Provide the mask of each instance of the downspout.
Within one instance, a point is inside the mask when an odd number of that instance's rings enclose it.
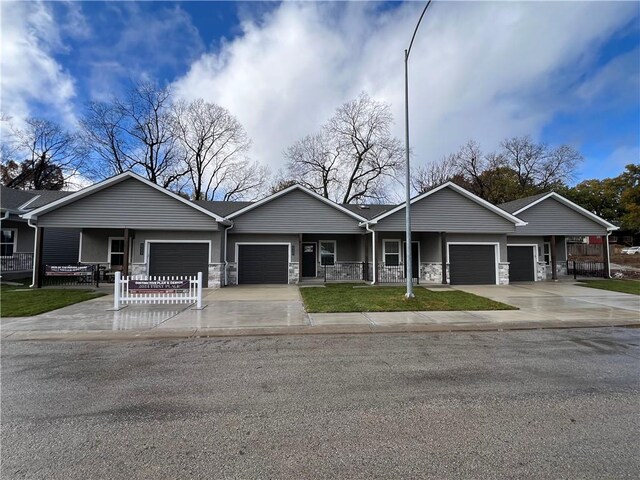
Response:
[[[28,226],[29,226],[35,229],[34,236],[34,254],[32,270],[32,284],[28,287],[32,289],[35,285],[36,281],[36,278],[35,280],[37,264],[36,266],[36,251],[38,244],[38,231],[37,226],[31,224],[31,218],[28,218],[27,222]]]
[[[607,256],[607,269],[606,274],[608,279],[612,278],[611,273],[611,268],[610,249],[609,236],[610,236],[612,232],[608,231],[606,238],[606,245],[603,246],[606,248]]]
[[[228,263],[227,252],[228,246],[227,242],[228,236],[228,230],[229,230],[234,227],[234,222],[230,220],[232,224],[226,227],[225,226],[224,235],[224,262],[225,266],[224,275],[224,286],[228,286]]]
[[[4,215],[1,220],[7,220],[9,218],[10,212],[7,210]]]
[[[367,222],[365,225],[366,230],[372,233],[372,263],[373,269],[372,267],[373,275],[373,281],[371,282],[372,286],[376,284],[377,262],[376,254],[376,250],[375,231],[369,228],[370,224]]]

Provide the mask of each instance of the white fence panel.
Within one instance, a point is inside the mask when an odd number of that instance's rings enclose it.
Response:
[[[138,275],[123,277],[121,272],[116,272],[114,287],[114,309],[121,309],[123,304],[165,304],[196,303],[198,309],[202,309],[202,271],[195,276],[148,276]],[[145,287],[131,289],[132,284],[140,286]]]

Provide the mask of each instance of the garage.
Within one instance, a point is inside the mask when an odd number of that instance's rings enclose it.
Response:
[[[496,264],[495,245],[473,244],[449,244],[449,266],[450,284],[456,285],[496,284]]]
[[[529,246],[508,246],[509,276],[511,282],[535,281],[535,249],[536,247],[528,245]]]
[[[154,243],[149,243],[149,275],[156,276],[174,276],[195,275],[199,272],[203,272],[203,282],[205,287],[208,287],[208,277],[209,243]]]
[[[289,245],[277,244],[238,244],[238,284],[288,284]]]

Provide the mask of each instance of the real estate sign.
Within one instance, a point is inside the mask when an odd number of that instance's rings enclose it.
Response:
[[[183,293],[189,291],[189,279],[180,280],[128,280],[128,291],[131,293]]]
[[[93,273],[93,265],[45,265],[45,276],[87,276]]]

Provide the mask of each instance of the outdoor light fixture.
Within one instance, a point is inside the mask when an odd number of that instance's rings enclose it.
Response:
[[[410,202],[411,198],[410,185],[410,152],[409,131],[408,76],[408,60],[414,40],[421,22],[432,1],[433,0],[429,0],[424,8],[415,28],[408,48],[404,52],[405,78],[405,132],[406,154],[406,183],[405,187],[406,193],[406,204],[405,208],[406,214],[406,250],[405,257],[406,279],[406,286],[407,290],[405,296],[410,299],[415,296],[413,292],[413,276],[412,253],[411,230],[411,223]]]

